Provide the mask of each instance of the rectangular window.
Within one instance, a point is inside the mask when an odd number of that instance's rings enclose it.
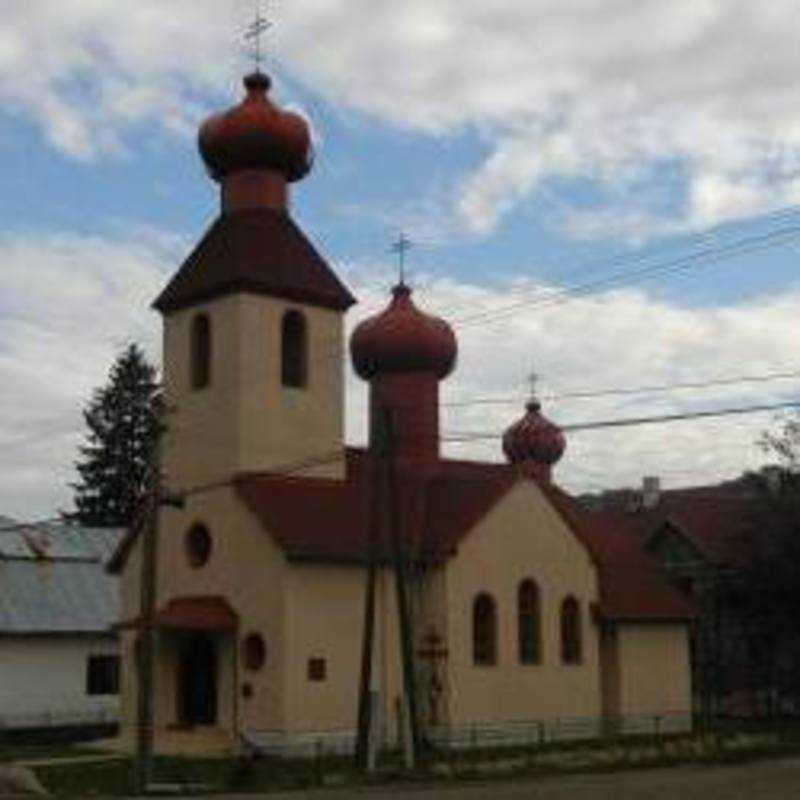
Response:
[[[119,693],[120,658],[116,655],[95,655],[89,657],[87,661],[86,686],[86,695],[115,695]]]
[[[326,680],[326,660],[323,658],[310,658],[308,661],[308,680],[317,682]]]

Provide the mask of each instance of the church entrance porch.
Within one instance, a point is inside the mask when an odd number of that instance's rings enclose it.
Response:
[[[156,613],[155,624],[158,634],[159,665],[156,672],[156,724],[166,735],[180,733],[196,736],[201,729],[204,735],[214,729],[231,737],[235,734],[236,698],[236,670],[235,659],[238,624],[238,616],[223,597],[196,596],[173,599]]]

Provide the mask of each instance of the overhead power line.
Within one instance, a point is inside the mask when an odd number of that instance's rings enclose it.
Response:
[[[566,303],[574,298],[586,295],[597,289],[612,288],[636,280],[646,279],[663,274],[669,274],[686,270],[698,264],[723,260],[737,256],[759,251],[788,243],[800,237],[800,225],[789,225],[766,233],[743,238],[726,245],[705,248],[697,252],[632,270],[622,270],[607,276],[549,292],[544,298],[523,300],[498,308],[453,320],[454,325],[464,326],[502,318],[522,308],[539,308]]]
[[[761,234],[742,237],[734,241],[723,244],[713,244],[693,252],[631,269],[625,266],[640,264],[653,254],[636,256],[609,262],[622,268],[611,274],[561,288],[534,289],[526,295],[518,295],[523,298],[505,306],[489,308],[464,316],[451,318],[447,308],[436,309],[436,313],[443,315],[454,327],[463,328],[475,324],[499,320],[522,308],[533,309],[564,304],[578,298],[589,296],[597,289],[621,287],[627,284],[659,276],[682,272],[700,264],[721,262],[734,257],[782,246],[800,238],[800,205],[787,207],[768,217],[777,221],[787,221],[783,226]],[[342,358],[339,336],[335,336],[323,344],[322,351],[309,361],[309,367]],[[701,240],[714,239],[708,235],[702,235]]]
[[[603,259],[585,261],[567,272],[562,270],[555,276],[554,281],[560,282],[580,273],[598,273],[604,269],[619,266],[633,266],[657,257],[662,257],[671,251],[685,250],[691,247],[704,245],[708,243],[719,245],[724,237],[745,225],[744,220],[733,223],[723,223],[707,230],[693,233],[677,244],[666,245],[662,242],[656,246],[652,246],[636,253],[631,253],[629,249]],[[783,207],[761,217],[760,223],[775,223],[783,221],[797,221],[800,213],[800,203]],[[554,290],[530,289],[521,288],[508,292],[512,296],[532,298],[532,295],[546,295]],[[462,303],[444,310],[457,316],[461,314],[471,313],[475,310],[468,304]]]
[[[542,400],[589,399],[611,396],[621,396],[709,388],[751,383],[759,383],[796,378],[800,377],[800,370],[786,372],[778,372],[759,375],[749,375],[711,380],[650,385],[638,387],[626,387],[566,392],[543,393]],[[486,398],[479,398],[441,403],[443,407],[464,407],[474,405],[501,405],[518,404],[526,399],[518,397]]]
[[[330,451],[306,458],[284,463],[268,468],[263,471],[264,476],[271,478],[292,476],[311,468],[344,459],[346,453],[342,450]],[[5,525],[0,525],[0,534],[7,533],[15,533],[34,528],[54,525],[60,522],[60,528],[68,532],[81,531],[85,526],[78,524],[72,524],[61,516],[27,521],[18,521]],[[173,490],[168,493],[172,496],[187,499],[220,488],[232,486],[235,482],[233,478],[226,478],[217,481],[196,485],[186,489]],[[48,527],[46,532],[53,533],[53,529]],[[137,527],[135,522],[129,527]],[[252,475],[259,475],[257,471]]]
[[[780,410],[792,408],[800,408],[800,402],[788,402],[776,404],[759,405],[704,411],[688,412],[665,415],[567,424],[559,426],[563,432],[571,432],[664,423],[684,420],[719,417]],[[502,436],[502,432],[469,432],[448,434],[441,437],[442,442],[463,442],[487,439],[498,439]]]

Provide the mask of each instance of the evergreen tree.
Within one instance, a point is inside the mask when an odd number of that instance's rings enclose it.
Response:
[[[107,384],[95,390],[83,413],[88,430],[87,443],[80,447],[81,459],[75,464],[81,480],[73,485],[76,511],[71,517],[82,524],[94,526],[127,526],[132,520],[145,489],[158,438],[161,396],[155,367],[148,363],[142,350],[131,342],[117,358],[110,370]]]

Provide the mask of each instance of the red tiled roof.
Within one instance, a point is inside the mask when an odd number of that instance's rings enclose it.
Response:
[[[236,493],[291,560],[307,560],[362,564],[366,558],[372,516],[372,461],[365,450],[348,448],[346,480],[288,476],[271,473],[243,473],[233,479]],[[460,542],[519,480],[534,480],[531,476],[511,465],[444,460],[434,474],[404,474],[399,482],[396,517],[400,535],[407,544],[413,560],[440,564],[455,553]],[[641,547],[641,537],[633,530],[630,516],[620,513],[586,513],[573,498],[555,486],[543,482],[538,484],[578,540],[586,547],[598,570],[600,589],[599,613],[608,620],[647,621],[689,620],[694,614],[692,604],[667,582]],[[390,556],[389,544],[385,541],[378,547],[378,557],[385,562]],[[118,570],[125,561],[125,552],[114,560]]]
[[[235,479],[236,490],[244,502],[276,539],[290,558],[360,562],[365,560],[372,515],[371,460],[365,451],[352,448],[347,451],[347,480],[342,481],[258,473],[242,474]],[[412,558],[438,562],[452,553],[461,537],[470,530],[516,480],[516,473],[508,466],[446,461],[441,463],[441,471],[433,475],[405,474],[399,482],[397,501],[397,516],[400,536],[410,545]],[[387,542],[379,548],[382,559],[390,556]]]
[[[369,458],[362,450],[348,451],[348,480],[336,481],[258,474],[240,475],[235,484],[241,498],[283,548],[289,558],[357,562],[365,560],[369,531],[371,493],[368,480]],[[600,578],[600,614],[607,619],[638,621],[686,620],[693,616],[693,605],[669,584],[644,552],[624,515],[587,515],[571,497],[552,485],[539,485],[597,565]],[[430,476],[405,476],[398,490],[398,517],[401,535],[411,546],[412,557],[437,564],[454,554],[460,542],[518,480],[528,479],[512,466],[458,461],[442,461],[438,473]],[[379,556],[388,558],[388,551],[384,545]]]
[[[164,313],[234,291],[247,291],[271,295],[333,309],[345,310],[356,300],[286,212],[272,209],[252,209],[223,214],[213,224],[201,241],[153,304],[154,308]]]

